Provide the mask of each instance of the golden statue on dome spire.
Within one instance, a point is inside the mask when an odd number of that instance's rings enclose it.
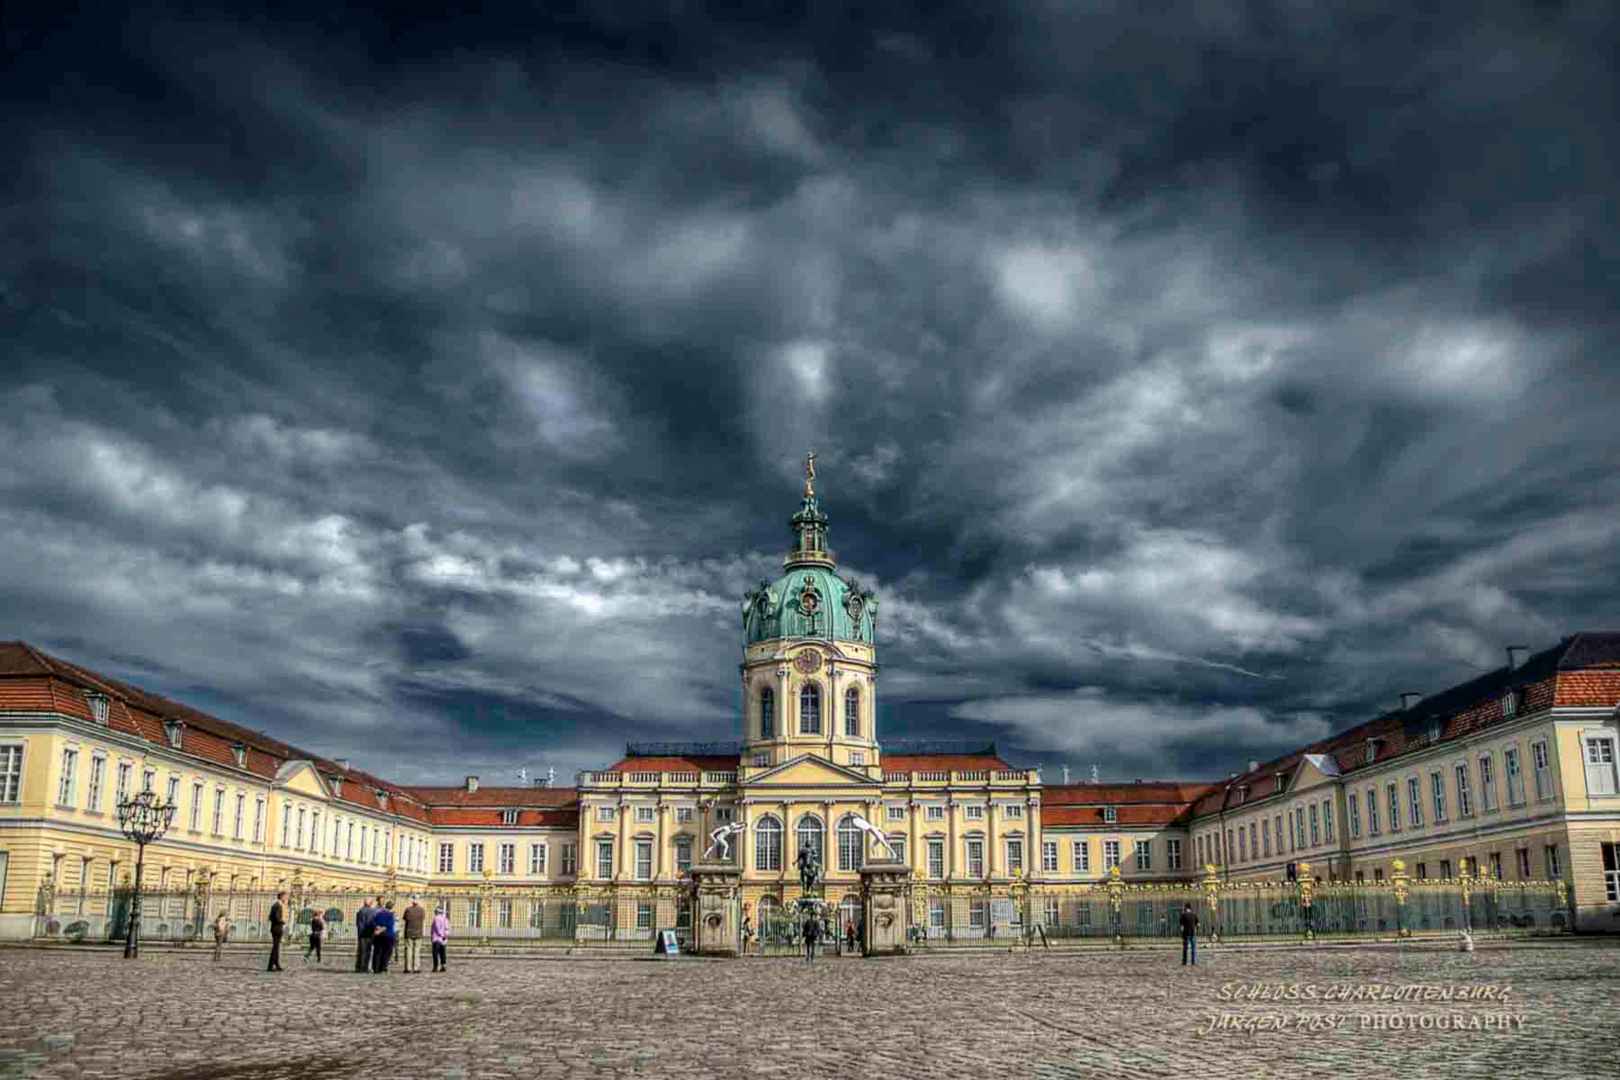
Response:
[[[816,475],[815,466],[816,454],[813,450],[808,452],[805,461],[805,478],[804,497],[808,499],[814,497],[813,483]]]

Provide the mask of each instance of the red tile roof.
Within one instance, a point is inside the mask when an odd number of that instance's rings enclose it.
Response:
[[[880,759],[884,773],[936,772],[955,771],[1013,771],[1011,766],[996,755],[988,754],[886,754]]]
[[[502,811],[498,809],[447,807],[432,807],[429,812],[429,820],[433,825],[452,826],[503,826]],[[577,826],[579,814],[576,807],[540,810],[524,809],[518,811],[517,827],[561,827],[572,828]]]
[[[569,805],[577,802],[578,794],[576,787],[479,787],[477,791],[469,792],[464,785],[451,787],[409,786],[401,789],[429,808],[453,807],[462,808],[476,807],[505,808],[515,807],[548,808]]]

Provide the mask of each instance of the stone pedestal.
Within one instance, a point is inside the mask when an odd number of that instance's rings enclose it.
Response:
[[[866,956],[893,955],[907,952],[910,913],[905,899],[911,873],[910,867],[901,862],[870,862],[861,868],[864,933],[863,951]]]
[[[692,938],[692,951],[697,955],[736,956],[741,952],[740,867],[732,864],[700,863],[692,866],[690,873],[694,894]]]

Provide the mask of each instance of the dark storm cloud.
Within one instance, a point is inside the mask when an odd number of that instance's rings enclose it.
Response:
[[[601,762],[626,738],[726,738],[736,725],[737,595],[778,566],[801,452],[814,445],[843,564],[881,590],[886,732],[999,737],[1014,757],[1112,774],[1213,774],[1370,715],[1405,688],[1436,689],[1499,661],[1501,645],[1615,624],[1617,327],[1614,17],[1607,4],[1328,10],[1304,5],[1016,5],[1001,13],[786,5],[733,20],[686,4],[562,6],[502,19],[283,13],[7,13],[0,314],[7,325],[0,456],[6,630],[407,780]]]

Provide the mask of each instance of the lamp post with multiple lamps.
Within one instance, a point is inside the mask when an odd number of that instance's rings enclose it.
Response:
[[[175,812],[175,804],[162,802],[152,791],[142,790],[130,798],[119,802],[117,808],[120,828],[126,837],[137,845],[137,860],[132,901],[124,951],[125,959],[138,956],[142,885],[145,846],[161,838],[171,826]]]

